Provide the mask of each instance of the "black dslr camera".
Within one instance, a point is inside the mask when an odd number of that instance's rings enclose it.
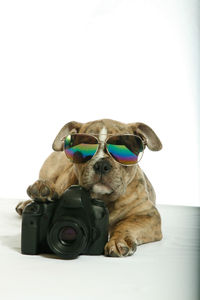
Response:
[[[79,254],[96,255],[103,254],[104,247],[108,239],[108,211],[103,201],[90,198],[89,192],[79,186],[73,185],[63,193],[59,200],[53,202],[41,203],[36,200],[25,207],[22,216],[21,249],[23,254],[55,253],[57,255],[62,258],[69,259],[76,258]]]

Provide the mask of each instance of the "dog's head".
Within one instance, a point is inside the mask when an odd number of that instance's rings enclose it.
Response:
[[[93,197],[104,200],[105,202],[114,201],[120,197],[121,195],[125,193],[127,186],[133,179],[136,173],[137,165],[129,166],[125,166],[120,164],[116,161],[106,152],[105,141],[108,135],[125,134],[134,134],[139,136],[151,151],[157,151],[161,149],[162,145],[159,139],[153,130],[148,126],[142,123],[137,123],[125,124],[112,120],[105,119],[83,124],[74,121],[66,124],[59,132],[53,143],[53,149],[56,151],[63,151],[63,144],[62,139],[63,137],[73,133],[85,133],[97,136],[100,144],[97,152],[88,162],[81,164],[74,164],[74,170],[80,185],[91,191]]]

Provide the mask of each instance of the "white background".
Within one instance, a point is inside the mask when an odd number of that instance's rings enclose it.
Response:
[[[0,197],[26,199],[26,187],[37,179],[40,166],[51,151],[51,145],[57,133],[64,124],[72,120],[85,122],[101,118],[110,118],[125,122],[144,122],[153,128],[163,143],[164,149],[159,152],[146,151],[141,164],[157,193],[157,202],[161,204],[200,205],[199,175],[198,104],[200,94],[198,85],[199,67],[199,0],[150,0],[131,0],[39,1],[7,1],[0,1],[0,134],[1,138],[0,151]]]

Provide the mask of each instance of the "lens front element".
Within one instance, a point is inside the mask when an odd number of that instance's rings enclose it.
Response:
[[[73,242],[77,238],[77,234],[76,230],[72,227],[68,227],[70,226],[66,227],[63,227],[60,231],[59,236],[61,243],[63,243],[65,246],[66,244],[67,243]]]

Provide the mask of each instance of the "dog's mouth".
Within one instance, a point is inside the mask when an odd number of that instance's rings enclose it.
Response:
[[[95,184],[94,184],[92,188],[92,192],[96,194],[102,194],[100,195],[111,194],[113,191],[113,189],[109,186],[103,183],[99,182]]]

